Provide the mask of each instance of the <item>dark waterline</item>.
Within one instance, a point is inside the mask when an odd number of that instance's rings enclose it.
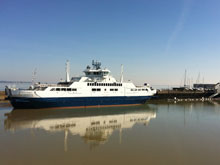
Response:
[[[152,104],[140,106],[128,107],[100,108],[96,108],[65,110],[14,110],[6,105],[0,103],[0,156],[1,164],[213,164],[220,164],[220,160],[219,156],[220,150],[220,104],[217,102],[200,102],[196,103],[164,104]]]

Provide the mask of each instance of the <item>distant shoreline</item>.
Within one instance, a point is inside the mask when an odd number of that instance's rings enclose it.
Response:
[[[32,82],[26,81],[0,81],[0,83],[30,83]]]

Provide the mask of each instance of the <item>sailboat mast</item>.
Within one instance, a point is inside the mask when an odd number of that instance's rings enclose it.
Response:
[[[187,71],[185,69],[184,81],[184,87],[186,87],[186,77]]]

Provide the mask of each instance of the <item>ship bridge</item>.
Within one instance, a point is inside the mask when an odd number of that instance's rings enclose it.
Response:
[[[86,76],[91,78],[100,77],[104,78],[108,76],[110,74],[110,70],[109,70],[105,68],[106,69],[101,69],[101,63],[97,61],[94,61],[93,59],[92,64],[92,69],[90,66],[86,66],[88,67],[84,70],[84,72]]]

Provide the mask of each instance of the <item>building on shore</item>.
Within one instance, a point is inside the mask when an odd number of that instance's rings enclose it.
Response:
[[[218,84],[193,84],[193,88],[195,89],[206,90],[220,90],[219,87],[220,89],[220,83],[216,83]]]

